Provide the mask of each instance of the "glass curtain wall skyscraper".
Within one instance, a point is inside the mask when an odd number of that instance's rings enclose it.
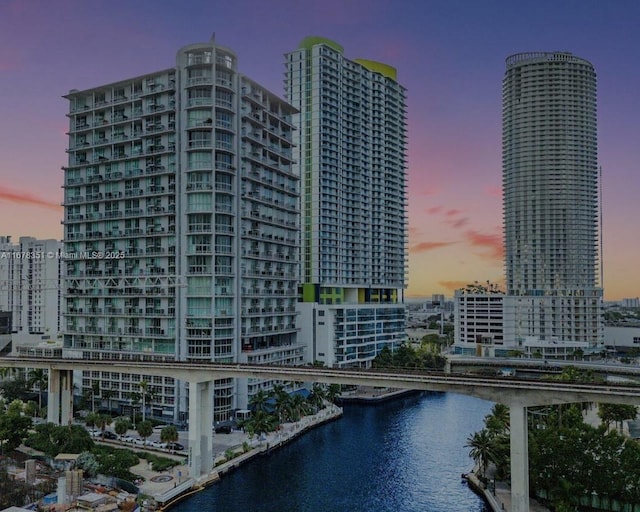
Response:
[[[570,53],[558,52],[533,52],[513,55],[507,58],[503,86],[503,203],[507,300],[505,306],[505,340],[535,337],[541,340],[587,342],[593,348],[602,341],[601,307],[602,290],[599,286],[599,175],[597,159],[597,119],[596,74],[591,63]]]
[[[406,209],[406,99],[404,87],[397,81],[396,70],[388,65],[368,60],[351,60],[345,57],[343,48],[331,40],[309,36],[294,51],[287,55],[286,96],[289,102],[299,110],[296,135],[297,159],[301,177],[301,272],[300,333],[310,346],[308,358],[331,366],[368,365],[383,346],[395,347],[406,338],[404,300],[407,228]]]

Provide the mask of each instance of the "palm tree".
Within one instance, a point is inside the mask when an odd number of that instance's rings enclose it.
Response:
[[[140,436],[143,440],[143,446],[146,446],[146,441],[149,436],[153,433],[153,424],[149,421],[144,420],[137,425],[137,431]]]
[[[114,395],[115,394],[114,390],[110,389],[106,389],[102,390],[102,398],[107,401],[107,407],[109,412],[111,412],[111,399]]]
[[[294,394],[291,399],[291,405],[292,417],[293,421],[299,421],[302,416],[306,415],[309,411],[309,405],[305,397],[299,394]]]
[[[147,392],[147,398],[146,396],[147,401],[146,405],[151,409],[151,412],[153,412],[153,404],[156,403],[158,397],[160,393],[160,391],[158,387],[152,386],[154,387],[149,387],[148,391]]]
[[[141,390],[140,394],[142,399],[142,420],[145,421],[146,419],[146,400],[148,395],[149,383],[143,380],[138,384]]]
[[[92,406],[92,412],[95,413],[95,397],[100,394],[100,385],[98,381],[94,381],[91,386]]]
[[[132,422],[135,429],[135,421],[136,415],[135,410],[137,405],[140,401],[141,397],[140,393],[133,391],[135,392],[129,392],[129,399],[131,400],[132,418]]]
[[[97,414],[92,412],[93,413],[88,413],[85,418],[85,422],[86,426],[91,427],[95,426],[97,422]]]
[[[117,420],[116,421],[114,427],[115,432],[118,436],[122,436],[128,431],[130,424],[127,420],[121,418]]]
[[[493,439],[489,432],[485,429],[473,434],[473,436],[468,437],[465,446],[471,448],[469,454],[474,460],[479,467],[480,475],[484,476],[489,463],[494,459],[494,454]]]
[[[3,380],[9,376],[13,374],[14,369],[9,367],[0,367],[0,381]]]
[[[503,404],[497,403],[492,407],[491,413],[485,419],[485,424],[490,434],[493,436],[501,434],[508,433],[510,428],[510,412],[509,407]]]
[[[274,397],[275,401],[275,411],[278,416],[280,424],[284,422],[288,419],[291,414],[291,398],[290,394],[286,391],[282,385],[274,385],[273,390]]]
[[[260,436],[275,429],[278,420],[272,415],[262,410],[258,410],[245,422],[245,427],[251,438],[254,435]]]
[[[43,369],[37,368],[30,371],[28,375],[27,385],[30,387],[36,387],[38,390],[39,397],[38,406],[40,410],[42,407],[42,391],[47,389],[48,385],[48,376],[47,372]]]
[[[330,384],[330,385],[327,391],[327,398],[330,402],[335,403],[341,393],[341,386],[338,384]]]
[[[161,441],[168,444],[171,443],[175,443],[178,441],[179,437],[178,431],[176,427],[172,425],[170,425],[163,428],[160,433],[160,437]]]
[[[106,426],[110,424],[112,419],[110,415],[106,414],[97,414],[96,417],[95,425],[101,430],[101,435],[104,439],[104,432],[106,428]]]
[[[322,409],[324,406],[324,402],[327,396],[326,390],[324,386],[318,383],[314,383],[312,388],[312,392],[308,399],[311,404],[318,409]]]
[[[261,389],[251,397],[249,401],[249,405],[253,408],[256,413],[260,411],[265,412],[267,407],[267,403],[270,398],[264,390]]]

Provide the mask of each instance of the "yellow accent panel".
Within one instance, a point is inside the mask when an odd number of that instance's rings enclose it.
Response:
[[[374,72],[376,72],[397,82],[397,72],[396,68],[386,64],[379,62],[370,60],[362,59],[354,59],[354,61],[360,64],[364,67]]]
[[[303,284],[302,287],[302,297],[304,302],[315,302],[315,285],[313,284]]]
[[[359,288],[358,291],[358,303],[363,304],[365,303],[365,294],[366,290],[361,288]]]
[[[344,48],[337,43],[329,39],[317,36],[308,36],[299,44],[299,48],[304,49],[310,50],[313,46],[321,44],[325,44],[340,53],[344,53]]]

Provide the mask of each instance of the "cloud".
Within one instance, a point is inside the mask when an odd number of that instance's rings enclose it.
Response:
[[[420,242],[410,247],[409,250],[410,253],[421,253],[455,244],[457,242]]]
[[[18,204],[42,207],[59,211],[61,207],[58,203],[47,200],[23,191],[11,190],[5,187],[0,186],[0,201],[6,201]]]
[[[462,213],[461,210],[455,209],[450,209],[445,212],[445,215],[448,217],[456,216]]]
[[[450,222],[451,227],[456,228],[460,228],[464,226],[469,223],[469,218],[465,217],[464,217],[451,221]]]
[[[501,186],[486,186],[484,190],[485,194],[491,197],[497,197],[502,198],[503,194],[503,191]]]
[[[439,194],[442,188],[431,185],[429,185],[423,188],[422,188],[418,195],[425,196],[434,196]]]
[[[444,288],[448,290],[454,291],[461,288],[465,287],[469,283],[465,281],[438,281],[438,284]]]
[[[473,230],[468,230],[465,235],[467,241],[471,246],[483,249],[488,249],[488,253],[480,253],[480,255],[488,259],[497,260],[504,260],[504,250],[502,233],[486,234]]]
[[[439,213],[443,210],[442,206],[433,206],[435,207],[430,207],[424,210],[426,214],[434,215]]]

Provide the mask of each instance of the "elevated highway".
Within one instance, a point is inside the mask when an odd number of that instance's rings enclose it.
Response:
[[[338,369],[308,366],[298,367],[238,364],[223,364],[167,361],[98,360],[36,357],[8,357],[0,358],[0,367],[21,368],[43,368],[49,370],[49,389],[48,420],[58,424],[70,421],[72,410],[73,371],[106,371],[155,376],[170,376],[189,383],[189,462],[191,475],[196,478],[212,470],[213,381],[227,378],[248,378],[374,386],[460,393],[504,404],[510,407],[511,480],[512,512],[525,512],[529,511],[527,408],[531,406],[578,402],[598,402],[640,405],[640,386],[633,383],[594,382],[590,383],[523,379],[512,376],[507,377],[433,372],[409,372],[401,370],[378,370]]]

